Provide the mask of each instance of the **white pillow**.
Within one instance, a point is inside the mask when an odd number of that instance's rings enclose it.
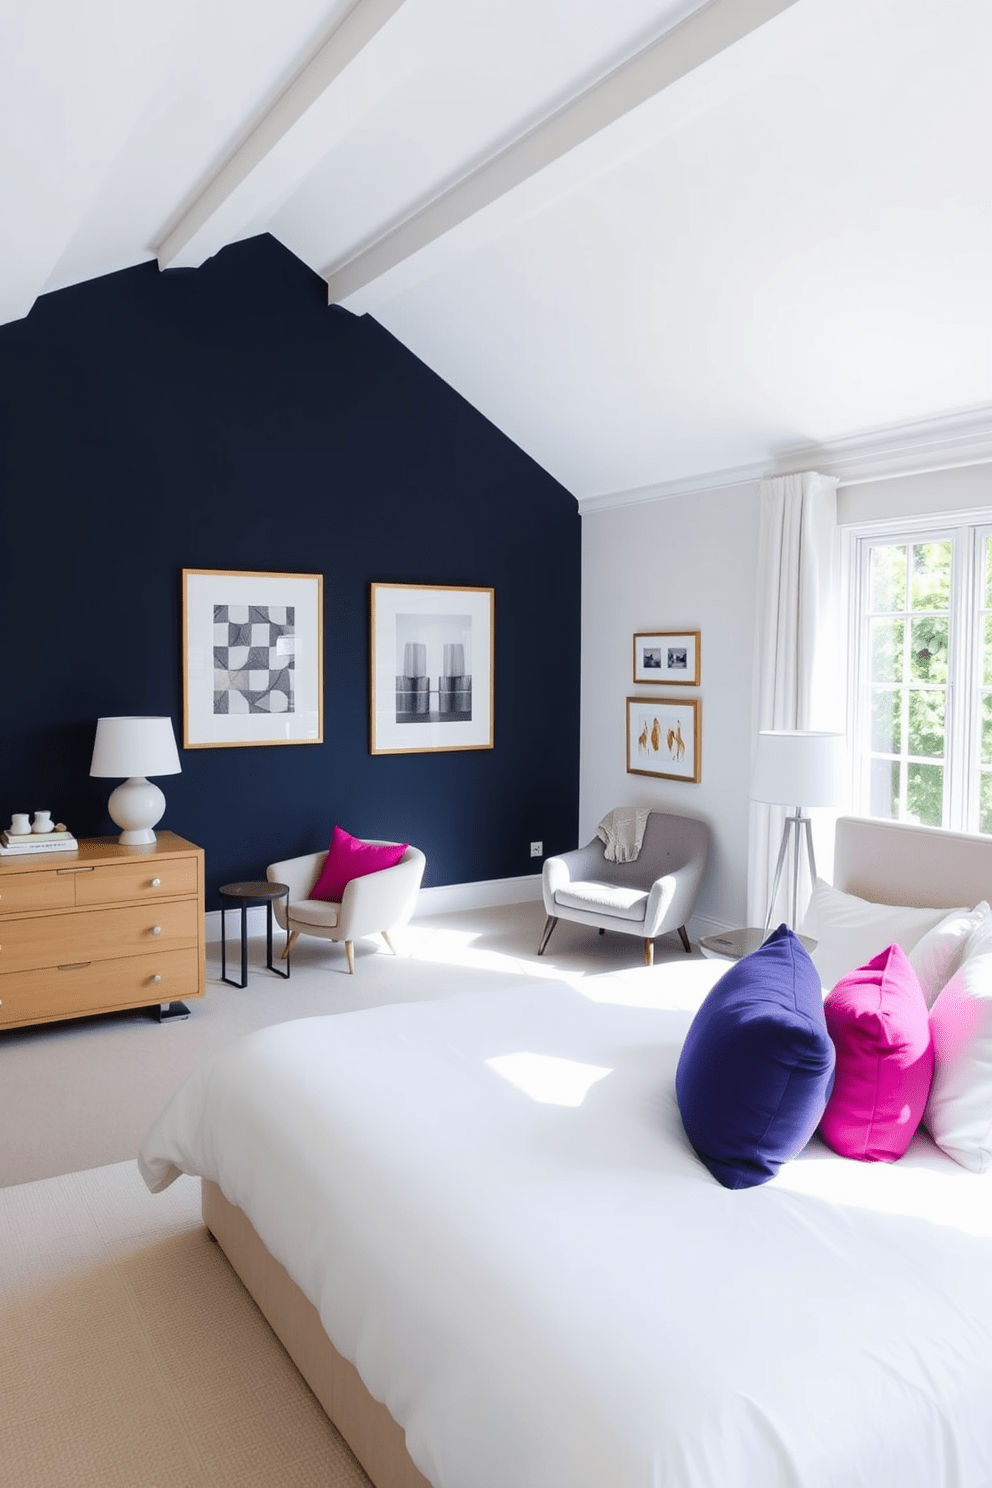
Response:
[[[932,929],[927,932],[910,951],[908,958],[919,980],[928,1008],[932,1007],[937,995],[962,963],[968,953],[967,947],[976,943],[975,938],[983,929],[989,934],[987,924],[991,912],[988,902],[982,901],[971,911],[953,910]]]
[[[842,976],[861,966],[892,943],[897,943],[907,955],[922,937],[949,914],[946,908],[920,908],[878,904],[841,891],[817,878],[801,932],[818,941],[810,955],[825,990],[830,990]]]
[[[976,1172],[984,1172],[992,1162],[992,952],[969,959],[958,969],[936,999],[929,1016],[935,1059],[933,1080],[923,1122],[941,1149],[964,1167]]]
[[[967,961],[977,956],[992,952],[992,912],[979,922],[969,936],[957,965],[962,965]]]

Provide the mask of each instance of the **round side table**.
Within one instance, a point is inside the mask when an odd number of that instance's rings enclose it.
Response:
[[[705,956],[736,961],[757,950],[772,931],[766,932],[758,927],[747,927],[717,933],[700,938],[699,942],[700,948]],[[796,935],[806,950],[811,951],[816,948],[817,941],[807,936]]]
[[[221,886],[218,893],[240,904],[241,920],[241,982],[228,977],[226,971],[226,920],[227,906],[222,906],[222,980],[232,986],[243,988],[247,986],[247,908],[254,904],[265,903],[267,915],[266,933],[267,949],[266,967],[277,975],[286,979],[291,975],[287,945],[286,968],[284,972],[273,964],[272,949],[273,901],[285,895],[288,918],[289,896],[290,890],[288,885],[266,881],[242,881]]]

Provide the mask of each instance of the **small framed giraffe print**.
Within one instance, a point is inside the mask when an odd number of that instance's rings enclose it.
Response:
[[[627,772],[694,783],[701,781],[700,699],[652,697],[628,697],[626,724]]]

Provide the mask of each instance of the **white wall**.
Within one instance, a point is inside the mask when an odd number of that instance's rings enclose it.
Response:
[[[744,924],[746,904],[748,793],[751,739],[751,683],[758,525],[757,484],[751,484],[596,511],[583,515],[582,709],[580,783],[580,843],[590,840],[601,817],[615,805],[645,805],[701,818],[711,827],[710,857],[693,918],[696,935],[718,926]],[[701,686],[684,692],[701,700],[701,783],[691,784],[626,774],[625,698],[666,692],[664,687],[632,683],[632,637],[649,630],[701,631]]]
[[[842,526],[863,522],[924,515],[937,512],[967,511],[992,505],[992,464],[985,463],[958,468],[874,481],[838,488],[838,523]]]
[[[696,936],[716,926],[745,924],[753,640],[758,526],[758,485],[751,483],[591,511],[583,514],[582,747],[580,770],[580,843],[590,840],[601,817],[617,804],[645,805],[703,818],[711,827],[710,859],[692,922]],[[700,688],[685,690],[701,700],[702,765],[700,785],[691,785],[625,773],[625,697],[665,690],[633,685],[632,638],[635,631],[700,630],[702,663]],[[908,515],[992,507],[992,465],[988,464],[840,486],[837,517],[842,525]],[[817,867],[829,875],[830,845],[818,834]]]

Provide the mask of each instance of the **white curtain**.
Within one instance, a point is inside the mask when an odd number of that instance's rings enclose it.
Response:
[[[773,729],[820,729],[843,731],[843,668],[838,650],[836,479],[808,472],[762,481],[760,488],[760,523],[752,705],[752,755],[758,731]],[[787,808],[751,802],[750,815],[748,882],[748,925],[763,926]],[[788,885],[784,875],[773,924],[786,917]],[[800,887],[800,905],[807,903],[808,884]]]

